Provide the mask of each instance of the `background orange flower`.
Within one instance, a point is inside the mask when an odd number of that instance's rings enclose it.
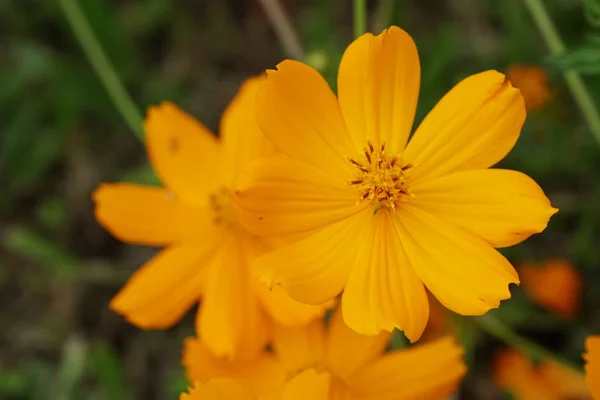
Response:
[[[576,316],[580,310],[581,302],[582,288],[583,284],[580,272],[567,260],[563,259],[551,259],[537,264],[529,264],[521,265],[518,269],[521,279],[522,286],[525,291],[533,302],[564,318],[572,318]]]
[[[524,98],[528,110],[534,111],[541,110],[547,104],[551,97],[550,88],[546,71],[542,67],[536,66],[511,65],[506,72],[507,77],[515,87],[519,89]]]

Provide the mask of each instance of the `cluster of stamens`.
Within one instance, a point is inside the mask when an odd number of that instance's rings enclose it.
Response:
[[[410,196],[407,186],[407,179],[406,172],[413,166],[410,164],[402,164],[397,155],[390,155],[386,153],[386,143],[377,148],[368,140],[367,145],[364,149],[364,159],[360,160],[349,158],[349,162],[353,164],[358,170],[350,184],[357,187],[359,194],[359,201],[369,200],[381,206],[389,208],[393,210],[397,208],[403,196]]]
[[[229,222],[235,220],[234,213],[232,206],[230,202],[230,192],[227,188],[223,187],[216,192],[210,195],[209,196],[209,201],[211,208],[213,212],[213,223],[217,224],[217,225]]]

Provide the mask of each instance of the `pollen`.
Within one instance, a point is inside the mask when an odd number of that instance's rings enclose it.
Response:
[[[354,165],[356,169],[354,179],[348,183],[357,188],[359,195],[358,201],[370,201],[376,205],[394,210],[399,207],[402,197],[411,195],[407,186],[407,173],[412,168],[411,164],[402,163],[399,156],[386,153],[386,143],[376,148],[372,142],[368,141],[363,154],[358,160],[354,158],[348,158],[349,162]]]
[[[215,225],[230,224],[236,221],[235,213],[230,200],[230,191],[226,187],[222,187],[216,192],[209,195],[209,202],[211,209],[213,213],[213,222]]]

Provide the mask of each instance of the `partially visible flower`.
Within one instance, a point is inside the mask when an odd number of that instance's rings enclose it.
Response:
[[[288,376],[277,357],[269,352],[263,351],[248,359],[231,359],[216,355],[210,350],[204,341],[197,338],[189,338],[185,340],[182,361],[189,382],[206,383],[216,378],[225,378],[237,380],[243,385],[252,389],[253,393],[263,397],[272,398],[278,396],[282,391]]]
[[[586,340],[586,353],[584,356],[586,363],[585,367],[586,371],[586,382],[593,396],[596,400],[600,400],[600,336],[589,336]]]
[[[204,384],[200,383],[196,383],[193,387],[189,389],[189,394],[182,394],[179,400],[263,400],[268,398],[254,393],[252,389],[241,382],[231,378],[214,378]],[[307,369],[290,379],[284,386],[282,392],[267,399],[271,400],[328,400],[330,389],[330,378],[327,372],[318,373],[313,369]]]
[[[209,380],[206,384],[198,383],[188,389],[189,393],[184,393],[180,395],[180,400],[258,400],[252,391],[234,379],[217,379]]]
[[[527,109],[532,111],[542,109],[547,103],[551,96],[548,80],[546,72],[543,68],[536,66],[511,65],[507,72],[507,78],[514,86],[520,90],[524,98]]]
[[[589,389],[587,385],[584,377],[581,373],[557,363],[549,361],[541,362],[537,367],[540,375],[544,381],[553,388],[554,393],[558,394],[560,398],[569,400],[574,399],[582,400],[591,398]]]
[[[522,265],[518,269],[521,278],[522,286],[533,302],[564,318],[571,318],[576,316],[580,309],[582,286],[583,285],[581,276],[579,272],[569,261],[562,259],[553,259],[537,264]]]
[[[583,375],[550,361],[544,361],[535,367],[526,355],[515,349],[505,349],[496,355],[494,362],[494,380],[497,386],[511,393],[516,400],[559,400],[578,399],[582,400],[590,398]]]
[[[423,341],[430,341],[450,334],[452,329],[450,323],[450,311],[443,306],[435,297],[428,293],[428,295],[430,310],[429,319],[422,336],[420,340]]]
[[[494,361],[494,381],[497,386],[511,393],[515,398],[515,400],[552,400],[557,398],[535,370],[530,360],[522,353],[514,349],[507,349],[497,354]]]
[[[339,66],[337,99],[319,72],[300,62],[287,60],[269,72],[257,95],[257,119],[264,133],[284,155],[262,159],[251,165],[238,181],[234,203],[243,224],[256,235],[267,237],[302,233],[305,238],[256,259],[254,272],[270,287],[282,286],[291,297],[306,304],[320,304],[342,293],[343,320],[357,332],[370,335],[399,328],[413,343],[421,336],[430,315],[426,287],[443,305],[461,315],[480,315],[499,306],[501,300],[510,298],[509,283],[520,283],[515,269],[495,248],[512,246],[545,229],[551,215],[556,212],[538,184],[521,172],[489,168],[504,158],[517,142],[526,114],[522,96],[499,71],[488,71],[467,77],[446,94],[427,116],[410,139],[419,90],[420,70],[418,53],[412,38],[398,27],[391,27],[378,36],[364,34],[347,47]]]
[[[202,297],[202,302],[197,314],[196,324],[206,343],[215,353],[231,357],[251,357],[262,349],[271,336],[271,318],[282,324],[304,324],[323,313],[323,307],[301,304],[293,300],[280,288],[270,291],[250,274],[250,264],[254,257],[269,250],[265,242],[249,233],[238,223],[236,214],[230,204],[230,196],[234,180],[253,159],[272,153],[272,148],[262,136],[254,118],[254,99],[260,78],[247,80],[222,116],[219,140],[198,121],[168,102],[150,108],[145,123],[146,142],[149,159],[164,188],[129,184],[103,184],[93,194],[96,219],[116,237],[125,242],[165,247],[162,251],[138,270],[110,303],[110,307],[132,323],[143,328],[166,328],[175,323]]]
[[[462,360],[463,349],[450,338],[441,339],[400,351],[385,352],[390,340],[390,333],[384,332],[374,336],[361,335],[348,328],[343,322],[340,311],[335,311],[327,328],[322,320],[316,320],[305,327],[276,327],[272,353],[267,352],[243,365],[213,357],[205,351],[201,341],[197,339],[188,339],[185,344],[183,361],[189,381],[206,382],[214,378],[234,378],[251,388],[260,396],[267,398],[276,398],[277,394],[284,392],[291,379],[311,368],[328,373],[327,377],[320,378],[327,381],[329,400],[345,399],[378,400],[427,399],[440,399],[452,393],[466,372],[466,368]]]

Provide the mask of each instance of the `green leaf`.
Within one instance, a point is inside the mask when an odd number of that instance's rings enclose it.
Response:
[[[63,349],[63,356],[59,367],[57,379],[54,383],[57,385],[55,399],[58,400],[66,400],[75,399],[74,393],[76,388],[84,373],[88,350],[85,342],[80,338],[76,336],[71,336],[66,342]]]
[[[38,235],[34,232],[26,228],[11,228],[6,234],[6,238],[5,243],[8,249],[20,254],[23,257],[36,262],[45,267],[49,273],[58,278],[70,278],[79,270],[80,264],[76,259],[66,252],[62,250],[50,241]]]
[[[27,374],[26,372],[19,368],[13,368],[0,371],[0,397],[4,398],[7,397],[11,397],[24,396],[28,388],[29,384]]]
[[[92,345],[90,353],[90,361],[92,372],[102,387],[107,393],[109,399],[114,400],[127,400],[134,399],[125,382],[125,371],[122,362],[112,348],[105,344],[100,344]]]
[[[548,62],[561,70],[574,70],[583,74],[592,75],[596,75],[600,74],[600,35],[596,34],[588,37],[586,41],[581,45],[560,55],[548,58]]]
[[[581,0],[582,4],[584,8],[584,14],[586,18],[590,24],[596,27],[600,27],[600,0]]]

